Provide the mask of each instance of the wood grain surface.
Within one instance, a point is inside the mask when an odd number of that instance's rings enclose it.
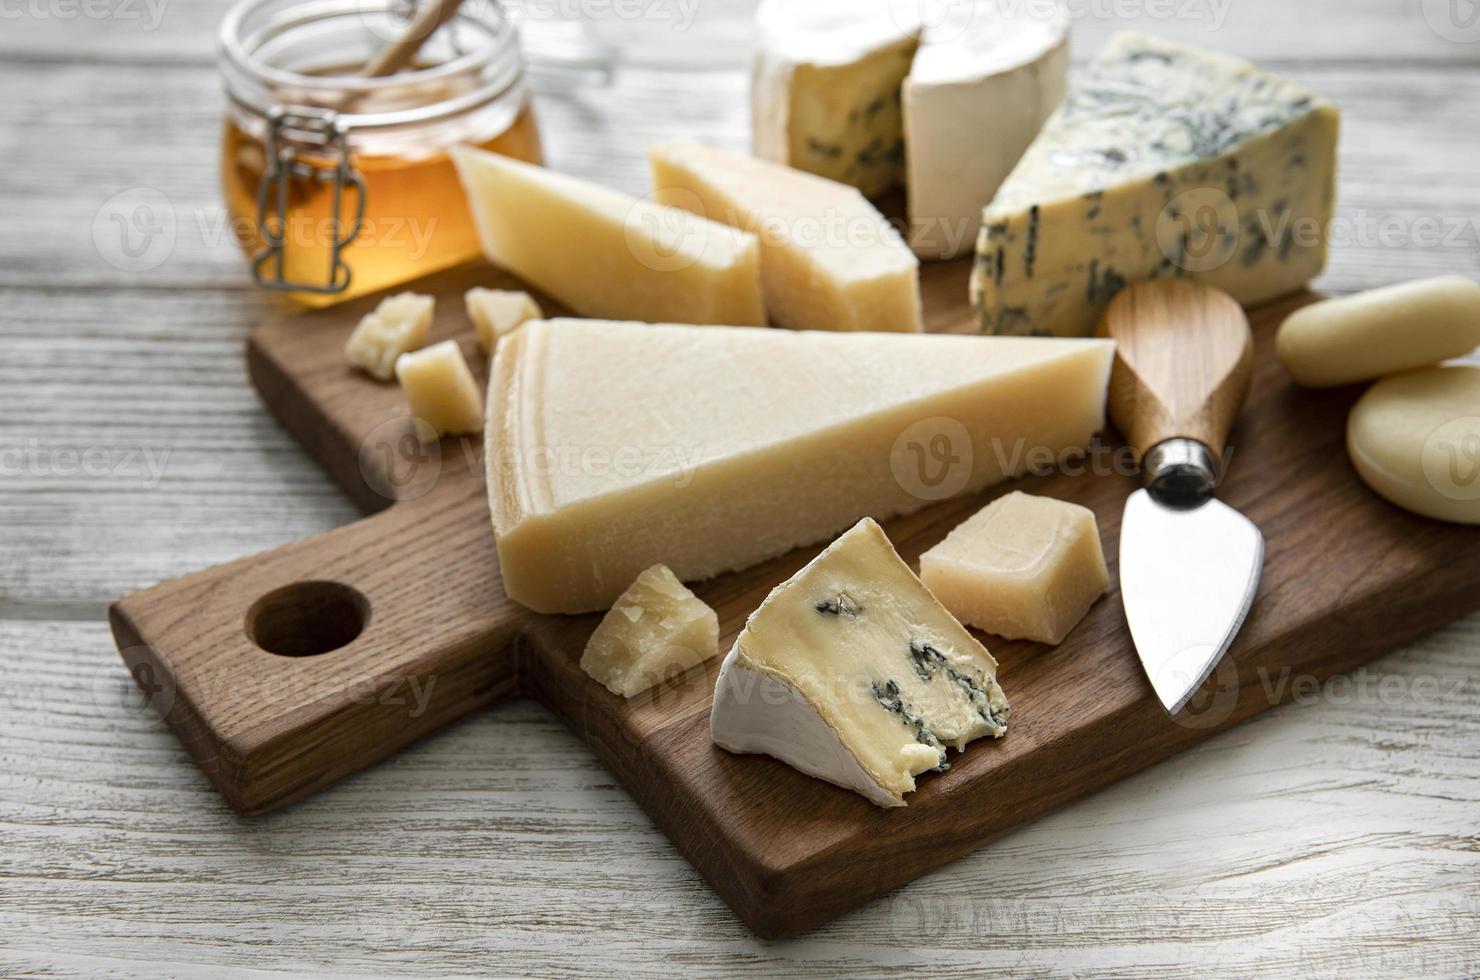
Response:
[[[949,772],[924,778],[905,811],[888,811],[771,760],[722,752],[709,739],[709,713],[718,661],[628,701],[612,695],[577,666],[598,616],[542,616],[505,598],[492,548],[478,439],[446,439],[430,450],[417,440],[398,389],[348,368],[342,353],[350,332],[379,297],[263,325],[248,341],[249,371],[266,404],[352,497],[377,515],[333,532],[131,594],[109,610],[118,646],[135,677],[233,806],[248,813],[269,811],[329,785],[476,708],[515,695],[537,698],[573,727],[743,920],[763,936],[792,935],[818,925],[1070,800],[1127,776],[1288,698],[1279,676],[1325,680],[1480,607],[1480,530],[1413,517],[1376,498],[1357,480],[1343,453],[1346,415],[1359,390],[1300,392],[1273,358],[1273,330],[1308,294],[1255,311],[1260,357],[1252,364],[1249,320],[1225,293],[1177,281],[1134,287],[1107,310],[1106,327],[1128,347],[1118,366],[1120,398],[1140,392],[1127,414],[1149,432],[1159,424],[1188,426],[1220,449],[1255,372],[1257,385],[1226,454],[1248,457],[1220,489],[1220,497],[1259,524],[1270,543],[1256,603],[1230,653],[1191,710],[1169,720],[1140,669],[1115,585],[1059,647],[988,638],[1014,709],[1009,737],[954,757]],[[994,496],[1015,487],[1074,501],[1095,510],[1114,582],[1121,508],[1138,481],[1134,469],[1108,433],[1082,461],[1037,466],[1041,474],[885,524],[893,543],[909,563]],[[727,649],[766,593],[818,553],[819,545],[694,588],[719,613],[721,649]],[[459,299],[470,285],[519,286],[481,263],[411,285],[438,300],[433,341],[450,337],[488,375]],[[921,282],[927,325],[934,332],[972,331],[966,285],[971,260],[925,266]],[[317,656],[275,656],[253,640],[266,613],[309,627],[318,619],[337,648]],[[346,590],[362,608],[325,614],[336,590]]]
[[[1187,280],[1170,279],[1139,283],[1126,288],[1108,305],[1097,332],[1116,341],[1116,354],[1106,401],[1110,417],[1138,459],[1159,443],[1176,438],[1192,439],[1206,446],[1221,465],[1226,443],[1248,393],[1252,377],[1253,344],[1248,317],[1236,301],[1223,291]]]
[[[215,133],[222,109],[211,38],[224,6],[215,0],[142,4],[11,6],[0,35],[0,138],[5,235],[0,236],[0,657],[0,971],[10,975],[381,974],[962,975],[1473,976],[1480,961],[1480,680],[1480,618],[1472,617],[1326,685],[1299,684],[1295,700],[1013,834],[796,941],[755,940],[568,727],[531,700],[477,713],[327,792],[267,818],[236,818],[168,729],[140,705],[104,624],[104,604],[126,591],[349,524],[360,512],[264,410],[244,377],[242,340],[269,310],[219,226]],[[1222,21],[1124,16],[1136,7],[1090,6],[1075,24],[1074,58],[1082,64],[1110,30],[1129,24],[1261,59],[1338,100],[1344,112],[1339,214],[1346,230],[1318,287],[1334,294],[1437,273],[1478,274],[1480,46],[1430,24],[1440,5],[1400,2],[1240,0]],[[695,73],[641,63],[602,89],[541,75],[538,102],[553,166],[637,192],[644,188],[646,143],[682,134],[743,148],[745,76],[733,59]],[[177,240],[166,261],[144,270],[115,267],[93,237],[93,219],[112,196],[147,187],[167,196]],[[694,32],[728,37],[702,15]]]

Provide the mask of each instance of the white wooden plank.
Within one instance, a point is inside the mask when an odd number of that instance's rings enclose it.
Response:
[[[1475,64],[1480,55],[1472,41],[1480,29],[1467,21],[1465,8],[1431,0],[1353,3],[1346,0],[1253,3],[1236,0],[1066,0],[1073,22],[1075,60],[1090,57],[1114,30],[1143,30],[1263,61],[1286,64],[1388,62],[1420,63],[1437,66]],[[148,66],[215,63],[214,38],[228,4],[216,0],[18,0],[4,8],[5,30],[0,36],[0,56],[31,61],[87,61]],[[751,0],[644,0],[640,3],[552,2],[507,3],[509,9],[526,12],[526,31],[536,55],[550,47],[539,39],[567,37],[568,17],[583,13],[593,42],[619,45],[629,62],[727,68],[741,67],[748,58]]]
[[[904,970],[929,976],[1091,973],[1097,976],[1148,976],[1172,967],[1211,975],[1458,975],[1480,959],[1480,905],[1473,817],[1480,800],[1479,617],[1329,685],[1308,704],[1286,706],[1016,833],[799,940],[766,943],[748,934],[578,741],[532,703],[499,705],[290,810],[254,820],[232,816],[161,724],[139,712],[101,625],[0,622],[0,645],[12,652],[0,718],[0,830],[6,843],[0,968],[205,970],[210,968],[564,974],[729,975],[740,971],[814,976]]]
[[[0,105],[0,139],[10,139],[11,167],[0,180],[0,202],[17,233],[0,238],[0,283],[11,282],[0,331],[7,353],[0,366],[0,459],[10,492],[0,497],[0,512],[22,557],[0,565],[0,602],[31,603],[41,599],[99,604],[141,585],[331,528],[352,518],[352,510],[269,420],[245,384],[240,352],[245,330],[272,307],[249,288],[235,244],[192,239],[202,223],[218,220],[212,141],[187,129],[210,125],[215,99],[200,70],[158,70],[117,80],[100,124],[121,147],[100,165],[93,155],[45,153],[47,144],[78,139],[78,119],[61,115],[34,145],[12,134],[23,111],[14,103]],[[1442,77],[1406,69],[1355,74],[1345,69],[1307,73],[1347,107],[1338,238],[1329,273],[1317,285],[1338,292],[1443,272],[1480,273],[1480,187],[1473,179],[1473,161],[1480,152],[1480,128],[1454,125],[1480,101],[1480,77]],[[660,115],[632,111],[629,105],[671,98],[671,75],[633,72],[616,94],[551,96],[541,104],[555,165],[635,190],[643,188],[645,143],[683,131],[732,147],[744,144],[734,107],[743,96],[744,78],[719,72],[696,76],[672,110]],[[130,274],[107,265],[93,245],[91,214],[107,196],[146,179],[168,188],[181,218],[176,254],[156,271]],[[164,99],[175,122],[164,145],[127,145],[122,134],[143,122],[134,102]],[[68,80],[97,79],[102,68],[46,68],[46,91],[66,92]],[[116,468],[88,469],[83,452]],[[146,471],[151,458],[165,466],[157,481]],[[112,168],[106,180],[92,170]]]
[[[221,105],[210,40],[224,5],[217,0],[164,0],[155,26],[110,0],[84,10],[70,0],[30,2],[1,10],[0,213],[0,528],[0,851],[0,974],[144,976],[268,972],[728,975],[910,972],[931,976],[1056,974],[1262,976],[1473,975],[1480,960],[1480,860],[1473,816],[1480,798],[1480,620],[1475,616],[1320,693],[1314,704],[1287,706],[1028,828],[799,940],[774,944],[750,937],[573,736],[532,704],[501,705],[286,813],[245,821],[229,814],[168,732],[136,711],[100,615],[103,602],[132,587],[327,529],[353,517],[350,507],[255,403],[240,368],[243,331],[263,314],[233,246],[205,234],[220,223],[214,139]],[[1478,274],[1480,194],[1473,179],[1480,43],[1464,43],[1446,2],[1238,2],[1210,32],[1211,6],[1080,2],[1074,56],[1081,64],[1113,29],[1133,25],[1262,60],[1334,96],[1346,109],[1341,239],[1322,285],[1339,292],[1442,271]],[[681,133],[739,149],[745,143],[743,44],[705,42],[746,0],[724,0],[672,44],[640,35],[641,58],[702,50],[709,72],[625,71],[611,89],[546,85],[539,105],[554,166],[640,193],[646,142]],[[102,202],[137,186],[163,191],[181,233],[169,262],[144,274],[115,269],[101,256],[91,228]],[[143,449],[166,461],[156,481],[143,466]],[[632,45],[633,34],[610,20],[597,28]]]
[[[0,65],[0,84],[9,89],[27,86],[41,93],[28,100],[0,103],[0,150],[8,164],[0,179],[0,200],[10,233],[0,239],[0,285],[144,288],[250,289],[243,259],[228,233],[216,176],[221,98],[210,69],[174,66],[121,74],[95,65]],[[1464,124],[1480,101],[1480,72],[1438,73],[1409,68],[1360,70],[1316,66],[1298,70],[1297,77],[1333,97],[1345,110],[1337,252],[1325,287],[1342,291],[1406,276],[1480,270],[1480,186],[1473,178],[1473,161],[1480,153],[1480,127]],[[675,73],[632,70],[613,89],[543,92],[538,103],[552,166],[638,194],[647,190],[646,145],[682,134],[737,149],[745,147],[745,75],[739,72]],[[140,272],[118,257],[122,230],[100,211],[111,198],[143,188],[167,201],[150,220],[174,233],[174,245],[157,266]],[[97,91],[97,99],[83,104],[69,95],[77,91]]]

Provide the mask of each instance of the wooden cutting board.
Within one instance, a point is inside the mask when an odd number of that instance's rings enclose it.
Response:
[[[814,927],[1060,805],[1129,775],[1291,696],[1302,685],[1352,668],[1480,606],[1480,531],[1406,514],[1366,491],[1343,449],[1346,414],[1360,388],[1308,392],[1292,385],[1272,357],[1272,329],[1307,294],[1255,312],[1256,364],[1251,395],[1232,437],[1231,469],[1220,496],[1260,525],[1268,547],[1258,598],[1230,654],[1188,710],[1174,720],[1163,713],[1136,659],[1115,587],[1059,648],[986,637],[1012,705],[1010,732],[1003,740],[974,742],[945,773],[924,776],[905,809],[885,810],[765,757],[728,755],[709,741],[708,713],[718,661],[627,702],[608,693],[577,667],[584,645],[600,616],[537,616],[503,596],[485,499],[479,440],[462,439],[424,448],[412,434],[399,391],[348,369],[341,352],[349,332],[374,299],[266,324],[248,342],[250,375],[266,404],[369,516],[345,528],[129,595],[109,610],[123,661],[233,807],[254,814],[283,806],[335,782],[472,710],[512,697],[536,697],[584,739],[743,920],[763,936],[780,936]],[[1033,476],[1008,486],[1077,501],[1095,510],[1113,577],[1123,499],[1136,485],[1112,432],[1082,473]],[[770,589],[816,554],[822,544],[695,588],[719,612],[723,652]],[[439,299],[432,340],[454,337],[486,378],[461,301],[468,285],[518,285],[485,265],[440,274],[412,287]],[[1006,486],[888,523],[889,536],[909,563]],[[925,266],[926,320],[933,331],[971,331],[965,284],[968,262]]]

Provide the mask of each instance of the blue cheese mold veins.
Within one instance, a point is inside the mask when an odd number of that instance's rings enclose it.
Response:
[[[1125,284],[1165,276],[1191,276],[1223,289],[1248,306],[1293,291],[1319,274],[1325,264],[1327,231],[1334,204],[1339,113],[1330,100],[1235,58],[1137,33],[1116,34],[1051,118],[984,213],[969,290],[980,327],[987,333],[1075,336],[1089,335],[1105,305]]]

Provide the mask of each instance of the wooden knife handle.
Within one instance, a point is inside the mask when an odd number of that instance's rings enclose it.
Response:
[[[1184,279],[1161,279],[1133,285],[1119,293],[1104,313],[1099,332],[1118,342],[1108,395],[1109,413],[1139,459],[1154,446],[1172,438],[1193,439],[1209,449],[1220,465],[1227,437],[1250,386],[1253,347],[1250,326],[1242,308],[1233,298],[1218,289]]]

